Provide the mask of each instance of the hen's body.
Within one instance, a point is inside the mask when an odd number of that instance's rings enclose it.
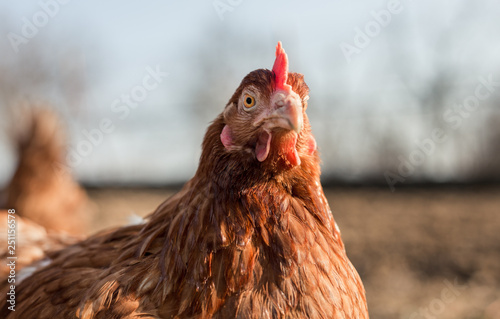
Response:
[[[87,232],[90,215],[94,212],[85,192],[73,178],[65,166],[65,146],[62,138],[64,134],[57,115],[48,108],[33,107],[25,109],[24,115],[27,122],[24,132],[20,133],[17,142],[19,161],[15,172],[7,188],[7,199],[5,207],[9,209],[16,209],[16,214],[28,219],[49,230],[66,232],[72,234],[83,234]]]
[[[7,311],[4,304],[1,315],[8,318],[157,318],[368,318],[363,287],[358,275],[349,261],[319,181],[319,159],[306,117],[298,138],[292,132],[280,130],[256,136],[247,125],[249,139],[245,143],[232,114],[236,108],[240,97],[249,84],[263,92],[273,86],[273,72],[266,70],[256,70],[245,78],[226,108],[208,129],[198,171],[182,190],[164,203],[152,214],[146,224],[122,228],[110,233],[101,234],[51,255],[53,262],[18,286],[16,313]],[[305,103],[308,89],[299,74],[289,74],[288,83]],[[269,153],[261,160],[248,150],[264,147]],[[300,159],[297,163],[287,143],[295,137],[292,152],[296,151]],[[259,146],[261,136],[268,137],[268,145]],[[224,132],[229,124],[231,133]]]
[[[0,282],[5,281],[9,276],[11,269],[11,261],[15,260],[15,270],[19,275],[31,271],[31,269],[24,270],[23,268],[44,259],[46,256],[47,251],[64,248],[81,240],[83,238],[64,233],[48,230],[34,222],[23,218],[16,214],[9,214],[8,211],[0,210],[0,237]],[[16,237],[13,245],[12,238],[8,238],[9,232],[13,238],[12,229],[8,226],[13,225],[15,220],[15,227]],[[16,259],[9,259],[11,256],[12,247],[15,248]],[[20,272],[22,268],[24,272]]]
[[[64,162],[65,147],[62,139],[63,131],[56,113],[47,108],[22,106],[14,111],[12,123],[17,123],[11,129],[16,140],[19,158],[17,169],[6,189],[6,202],[2,203],[5,208],[15,210],[15,214],[9,214],[5,211],[0,211],[0,282],[5,280],[10,272],[11,261],[8,246],[9,239],[7,235],[10,229],[6,219],[9,215],[16,220],[16,253],[17,257],[15,269],[18,274],[26,266],[44,259],[47,251],[62,248],[79,241],[84,237],[79,236],[87,231],[87,223],[93,211],[92,206],[85,192],[75,181],[70,174],[60,169]]]

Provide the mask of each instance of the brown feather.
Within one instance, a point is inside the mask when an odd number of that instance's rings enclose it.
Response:
[[[270,70],[257,70],[246,76],[223,112],[206,131],[199,167],[195,175],[180,192],[160,205],[144,225],[132,226],[98,234],[65,249],[51,254],[52,263],[22,282],[17,289],[18,303],[16,312],[8,312],[4,304],[0,314],[4,318],[37,318],[39,313],[52,318],[314,318],[368,318],[364,289],[359,277],[347,258],[342,242],[319,182],[319,155],[306,153],[307,141],[313,135],[304,112],[304,124],[296,145],[302,161],[298,167],[291,167],[275,149],[279,145],[280,135],[276,135],[268,160],[259,163],[252,152],[257,128],[248,125],[248,116],[238,110],[238,99],[247,86],[259,89],[259,99],[270,99],[274,80]],[[309,92],[301,74],[289,73],[288,82],[302,100]],[[231,125],[238,148],[228,151],[219,138],[225,125]]]

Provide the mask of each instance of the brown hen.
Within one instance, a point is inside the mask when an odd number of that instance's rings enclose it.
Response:
[[[66,232],[72,234],[87,234],[90,218],[95,209],[88,199],[86,193],[73,178],[65,164],[65,156],[64,133],[58,117],[55,112],[48,108],[36,107],[24,107],[23,119],[27,122],[25,127],[20,127],[21,131],[17,137],[17,144],[19,161],[15,172],[7,187],[7,199],[5,207],[9,209],[16,209],[17,214],[32,221],[49,230]]]
[[[319,157],[306,113],[308,90],[302,75],[288,72],[287,58],[279,42],[274,70],[259,69],[246,76],[222,112],[209,127],[205,136],[199,167],[195,175],[178,193],[161,204],[145,224],[125,227],[97,235],[70,247],[50,254],[51,264],[38,271],[16,287],[17,299],[16,312],[11,312],[3,304],[0,315],[7,318],[321,318],[368,318],[364,289],[358,274],[347,258],[341,238],[320,184]]]

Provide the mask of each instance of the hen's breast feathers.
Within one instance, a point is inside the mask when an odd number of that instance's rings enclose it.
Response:
[[[264,317],[271,313],[275,317],[290,316],[368,318],[363,288],[359,277],[346,257],[344,248],[319,182],[319,168],[317,155],[306,157],[298,168],[279,177],[246,173],[247,178],[231,177],[237,158],[226,157],[221,145],[211,149],[206,163],[202,162],[196,175],[182,190],[160,206],[145,225],[132,226],[94,236],[83,242],[51,255],[52,263],[21,284],[18,290],[20,296],[17,314],[24,318],[40,317],[41,313],[53,318],[59,313],[64,317],[94,318],[107,317],[126,318],[141,314],[150,314],[152,318],[187,317]],[[206,135],[217,139],[219,134],[209,132],[223,129],[216,121]],[[210,163],[218,164],[204,169]]]
[[[52,264],[34,275],[29,282],[21,284],[18,291],[20,295],[29,296],[19,300],[18,314],[30,318],[46,313],[48,318],[61,310],[67,318],[77,313],[80,318],[96,318],[100,316],[121,314],[123,318],[141,313],[147,313],[160,318],[178,315],[182,318],[198,315],[202,317],[217,314],[233,317],[266,317],[265,313],[296,316],[307,314],[311,317],[334,317],[338,314],[353,318],[367,318],[363,287],[357,274],[348,260],[321,188],[314,179],[285,189],[276,181],[270,181],[238,193],[217,191],[217,186],[193,179],[182,191],[159,207],[146,225],[133,226],[94,236],[83,242],[51,255]]]

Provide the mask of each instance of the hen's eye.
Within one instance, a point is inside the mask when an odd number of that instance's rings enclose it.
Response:
[[[255,98],[252,96],[248,94],[245,94],[244,99],[244,106],[247,108],[252,108],[255,104]]]

